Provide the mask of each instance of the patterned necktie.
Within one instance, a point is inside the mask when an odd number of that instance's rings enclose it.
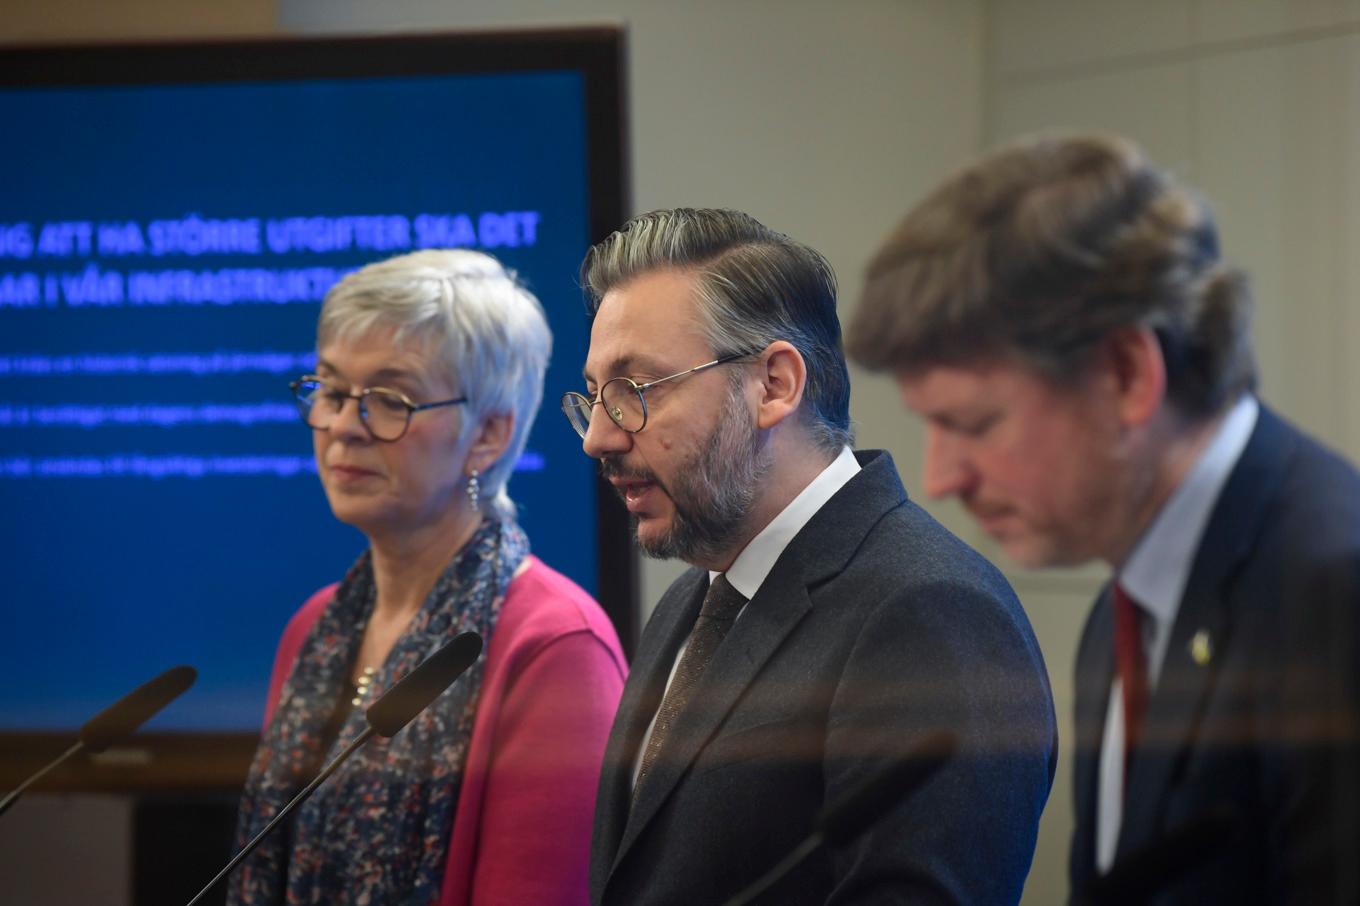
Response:
[[[634,800],[675,722],[686,707],[694,687],[707,667],[747,599],[730,584],[724,575],[718,575],[711,584],[672,681],[659,710],[640,765],[634,791]]]
[[[1115,625],[1115,656],[1117,673],[1121,681],[1124,718],[1124,777],[1127,778],[1131,757],[1140,740],[1148,704],[1147,664],[1142,632],[1142,610],[1119,584],[1115,584],[1113,590]]]

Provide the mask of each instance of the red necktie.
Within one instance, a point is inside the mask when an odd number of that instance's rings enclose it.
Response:
[[[1127,779],[1130,760],[1139,743],[1148,701],[1147,664],[1142,633],[1142,611],[1119,584],[1115,584],[1113,590],[1115,626],[1115,657],[1117,674],[1121,681],[1124,718],[1124,774]]]

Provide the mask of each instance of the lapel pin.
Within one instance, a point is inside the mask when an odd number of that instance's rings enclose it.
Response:
[[[1202,667],[1207,665],[1211,659],[1213,653],[1211,639],[1207,629],[1200,629],[1194,635],[1190,643],[1190,653],[1195,663]]]

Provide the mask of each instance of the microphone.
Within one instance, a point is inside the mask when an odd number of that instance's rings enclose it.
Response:
[[[117,742],[133,734],[139,727],[186,691],[196,681],[197,671],[189,666],[177,666],[144,683],[88,720],[80,729],[78,740],[62,754],[23,782],[0,802],[0,815],[8,810],[23,792],[52,770],[83,749],[95,754],[101,753]]]
[[[81,727],[79,738],[85,749],[96,754],[101,753],[118,741],[132,734],[144,723],[193,685],[197,677],[197,671],[191,666],[179,666],[170,669],[142,685],[94,716]]]
[[[373,731],[385,738],[392,737],[445,690],[475,662],[483,647],[483,640],[476,632],[464,631],[440,648],[394,685],[367,709],[366,718]]]
[[[755,900],[816,850],[827,844],[837,846],[852,841],[883,817],[888,811],[914,792],[943,767],[953,756],[957,748],[957,735],[948,731],[937,731],[921,741],[906,758],[896,761],[825,807],[816,820],[813,832],[764,875],[726,902],[724,906],[745,906]]]
[[[272,818],[186,906],[194,906],[238,865],[299,805],[304,801],[355,751],[375,734],[387,738],[394,735],[469,669],[479,656],[483,647],[481,635],[466,630],[441,647],[390,688],[365,711],[367,727],[350,743],[305,787]]]
[[[1222,806],[1185,821],[1152,842],[1134,851],[1114,864],[1109,871],[1088,881],[1073,902],[1073,906],[1115,906],[1144,903],[1157,891],[1186,872],[1208,861],[1226,845],[1239,823],[1239,811],[1229,806]]]

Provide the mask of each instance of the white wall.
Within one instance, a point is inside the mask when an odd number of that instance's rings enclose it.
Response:
[[[64,795],[25,795],[0,821],[0,901],[27,906],[64,906],[77,903],[123,906],[131,901],[133,800],[125,796],[80,794]]]
[[[1349,351],[1360,337],[1360,313],[1353,302],[1360,280],[1360,256],[1350,255],[1360,234],[1360,3],[1355,0],[989,0],[986,11],[984,142],[989,146],[1021,133],[1054,128],[1100,128],[1124,133],[1142,144],[1152,157],[1207,194],[1218,216],[1224,253],[1251,273],[1258,301],[1254,332],[1265,401],[1353,459],[1360,455],[1360,419],[1355,412],[1360,370]],[[1076,573],[1010,573],[1036,627],[1051,671],[1063,738],[1071,739],[1072,663],[1077,632],[1103,571],[1094,569]],[[1026,903],[1060,903],[1065,893],[1063,854],[1072,824],[1069,759],[1064,751],[1059,784],[1045,814],[1038,857],[1027,890]],[[996,552],[972,533],[968,537],[991,556]]]
[[[1360,385],[1360,368],[1347,352],[1358,328],[1352,300],[1360,272],[1349,260],[1357,233],[1354,216],[1360,197],[1360,2],[1335,0],[991,0],[985,121],[987,144],[1043,127],[1099,127],[1131,135],[1156,159],[1206,194],[1218,214],[1225,254],[1250,272],[1258,297],[1255,332],[1266,400],[1327,442],[1353,454],[1360,451],[1360,421],[1347,405]]]
[[[201,38],[267,34],[275,30],[276,0],[234,0],[230,3],[218,3],[205,0],[52,0],[3,0],[0,4],[0,44],[55,42]]]

